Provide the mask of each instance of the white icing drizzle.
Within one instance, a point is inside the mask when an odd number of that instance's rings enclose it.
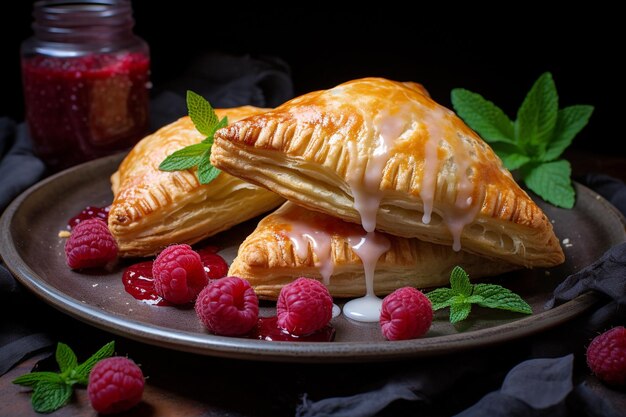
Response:
[[[351,162],[348,175],[348,182],[353,196],[355,209],[359,212],[362,226],[367,233],[363,236],[349,238],[350,244],[363,263],[366,287],[366,296],[354,299],[345,304],[343,310],[344,314],[354,320],[364,322],[375,322],[379,320],[382,300],[375,295],[374,288],[374,272],[378,258],[390,248],[390,242],[384,236],[375,232],[377,214],[384,193],[380,189],[380,185],[389,156],[395,141],[402,135],[407,121],[400,115],[379,114],[374,122],[376,146],[370,154],[360,155],[358,145],[350,141],[348,150]],[[359,157],[368,157],[368,162],[365,171],[359,170],[357,162]],[[361,143],[361,148],[365,147],[369,144]]]
[[[465,145],[463,138],[457,137],[458,143],[454,157],[457,171],[456,176],[458,187],[454,206],[449,209],[444,211],[444,220],[453,238],[453,251],[461,251],[461,235],[464,227],[473,221],[479,208],[478,204],[472,205],[473,201],[472,195],[474,187],[468,176],[468,171],[470,168],[470,156]]]
[[[353,250],[362,261],[364,270],[366,289],[366,295],[360,298],[354,299],[345,304],[343,310],[345,315],[357,321],[366,322],[374,322],[379,320],[382,300],[375,295],[374,288],[374,276],[376,264],[381,255],[389,250],[390,246],[389,240],[382,234],[375,232],[368,232],[365,236],[351,237],[348,240]]]
[[[468,171],[471,166],[471,159],[464,140],[456,134],[456,129],[452,124],[452,119],[454,115],[451,111],[440,106],[432,108],[423,108],[423,122],[428,132],[428,138],[425,145],[424,154],[424,172],[420,192],[420,196],[423,202],[423,216],[422,220],[424,224],[430,224],[436,189],[440,163],[438,155],[439,142],[457,140],[456,144],[450,143],[450,147],[454,152],[453,159],[456,166],[455,178],[457,185],[457,192],[454,205],[448,208],[442,207],[442,217],[452,236],[453,242],[453,250],[457,251],[461,250],[461,235],[464,227],[473,221],[479,208],[478,203],[473,201],[472,196],[475,187],[468,177]],[[449,131],[454,133],[454,137],[451,132],[446,138],[445,132],[449,126]]]
[[[394,115],[380,115],[375,122],[374,127],[377,133],[376,140],[376,146],[370,155],[361,155],[358,148],[359,144],[349,141],[350,164],[347,182],[351,189],[354,201],[354,207],[360,214],[362,226],[368,232],[375,231],[377,213],[384,193],[379,189],[385,167],[389,158],[390,151],[396,139],[402,134],[405,124],[404,118]],[[368,157],[368,162],[364,172],[357,168],[357,161],[362,157]]]
[[[332,260],[331,245],[332,240],[330,235],[324,231],[311,227],[304,222],[292,221],[290,224],[292,229],[286,233],[294,247],[296,255],[303,260],[307,259],[309,242],[315,255],[314,259],[315,265],[318,269],[323,279],[323,283],[328,286],[334,269]]]
[[[444,122],[446,114],[442,108],[437,105],[434,109],[422,108],[423,116],[423,122],[428,132],[428,138],[425,144],[424,154],[423,177],[420,189],[420,196],[423,202],[423,213],[422,222],[425,224],[430,224],[434,199],[436,189],[439,166],[438,151],[439,143],[444,137],[444,133],[441,127]]]

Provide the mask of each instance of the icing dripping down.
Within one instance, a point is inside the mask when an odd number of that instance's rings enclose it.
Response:
[[[438,149],[441,142],[457,140],[456,144],[449,144],[453,151],[453,161],[456,166],[455,177],[457,186],[455,202],[450,208],[442,207],[441,215],[452,237],[453,243],[453,250],[457,251],[461,250],[461,236],[464,227],[473,221],[480,207],[478,202],[473,199],[474,186],[468,175],[471,168],[471,159],[464,138],[456,134],[456,130],[453,125],[452,119],[454,115],[451,111],[437,105],[432,109],[423,109],[423,120],[428,132],[428,138],[425,144],[424,155],[424,172],[420,192],[420,196],[423,202],[423,215],[422,222],[428,225],[432,219],[432,214],[437,184],[437,179],[440,168]]]
[[[318,269],[325,285],[328,286],[334,269],[332,260],[331,247],[331,238],[330,234],[318,229],[309,226],[302,222],[291,222],[291,229],[287,234],[293,245],[297,256],[302,260],[307,259],[309,242],[315,255],[314,259],[315,265]]]
[[[364,297],[353,299],[344,305],[343,311],[346,316],[354,320],[364,322],[374,322],[379,320],[382,300],[375,295],[374,288],[374,275],[376,265],[380,256],[389,250],[390,246],[390,242],[384,235],[374,232],[368,232],[365,236],[351,237],[348,239],[349,243],[353,250],[362,261],[364,270],[366,289],[366,293]]]
[[[348,175],[348,184],[351,189],[354,201],[354,207],[359,212],[363,228],[368,232],[374,232],[376,225],[376,217],[383,195],[380,185],[393,143],[402,133],[406,122],[398,116],[381,115],[374,125],[378,133],[376,146],[371,154],[364,172],[357,167],[357,161],[363,156],[359,153],[358,144],[352,141],[348,143],[351,165]]]

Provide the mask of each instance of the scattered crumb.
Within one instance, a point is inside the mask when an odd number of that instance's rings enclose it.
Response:
[[[573,245],[574,244],[570,243],[570,239],[568,238],[566,238],[562,240],[563,245],[566,247],[572,247]]]
[[[99,285],[97,282],[96,284],[92,284],[93,289],[94,288],[98,286]]]
[[[553,220],[552,218],[551,223],[553,223],[554,225],[555,221],[554,218]]]
[[[544,274],[547,276],[551,275],[550,274],[550,271],[546,270],[545,272],[544,270]]]
[[[66,238],[70,237],[71,233],[69,231],[65,230],[62,230],[58,232],[58,237],[61,238]]]

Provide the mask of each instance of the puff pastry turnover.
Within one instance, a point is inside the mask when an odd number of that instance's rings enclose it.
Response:
[[[121,256],[148,256],[156,253],[169,244],[178,243],[193,243],[224,230],[276,207],[284,201],[280,196],[222,172],[210,183],[202,186],[197,179],[195,170],[165,172],[158,169],[159,164],[171,153],[186,146],[199,142],[205,138],[195,128],[189,117],[183,117],[141,140],[127,155],[111,178],[114,199],[109,214],[109,229],[117,242]],[[215,110],[219,117],[227,116],[230,122],[265,110],[247,106],[239,108]]]
[[[241,245],[237,256],[231,265],[229,274],[247,279],[261,298],[275,299],[283,286],[301,276],[315,278],[325,283],[334,297],[357,297],[365,294],[364,266],[359,255],[352,248],[366,233],[360,225],[349,223],[322,213],[309,210],[288,202],[262,220],[256,229]],[[461,266],[474,278],[494,275],[515,269],[513,265],[497,261],[491,261],[463,251],[455,252],[451,247],[377,232],[378,238],[389,240],[389,249],[377,260],[374,278],[374,289],[377,295],[383,295],[403,286],[425,288],[449,284],[450,271],[457,265]]]
[[[267,188],[302,206],[363,225],[369,231],[375,229],[403,237],[411,237],[460,249],[526,267],[549,267],[564,262],[564,255],[551,224],[542,211],[517,184],[490,147],[452,112],[431,100],[419,84],[396,82],[379,78],[367,78],[347,82],[329,90],[313,92],[294,99],[271,111],[243,119],[217,132],[211,159],[213,165],[235,176]]]

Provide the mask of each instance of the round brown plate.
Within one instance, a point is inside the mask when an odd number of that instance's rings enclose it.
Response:
[[[493,280],[519,293],[532,307],[534,314],[527,316],[495,310],[474,308],[469,318],[455,327],[448,322],[447,311],[437,311],[432,328],[424,338],[406,341],[392,342],[384,340],[376,323],[368,324],[356,323],[342,316],[332,319],[336,330],[336,341],[327,343],[273,342],[216,336],[207,333],[191,309],[151,306],[136,300],[125,292],[121,279],[124,263],[120,262],[113,270],[86,274],[72,271],[66,266],[64,256],[64,239],[58,237],[58,232],[65,229],[67,220],[88,205],[107,206],[112,200],[109,177],[116,170],[122,156],[116,155],[87,163],[57,174],[30,188],[14,201],[0,218],[0,255],[20,282],[48,303],[71,316],[108,331],[147,343],[179,350],[209,355],[258,360],[316,362],[375,361],[443,354],[463,349],[474,348],[523,337],[565,322],[589,308],[595,301],[595,296],[587,294],[550,310],[545,310],[544,305],[557,285],[568,275],[593,262],[610,247],[626,240],[623,218],[608,202],[587,188],[576,183],[577,201],[573,210],[559,209],[538,201],[552,222],[562,242],[566,256],[566,263],[550,270],[538,269],[507,274]],[[221,246],[223,255],[230,263],[242,239],[255,227],[256,219],[209,239],[209,243]],[[271,315],[274,307],[269,304],[262,308],[262,315]]]

